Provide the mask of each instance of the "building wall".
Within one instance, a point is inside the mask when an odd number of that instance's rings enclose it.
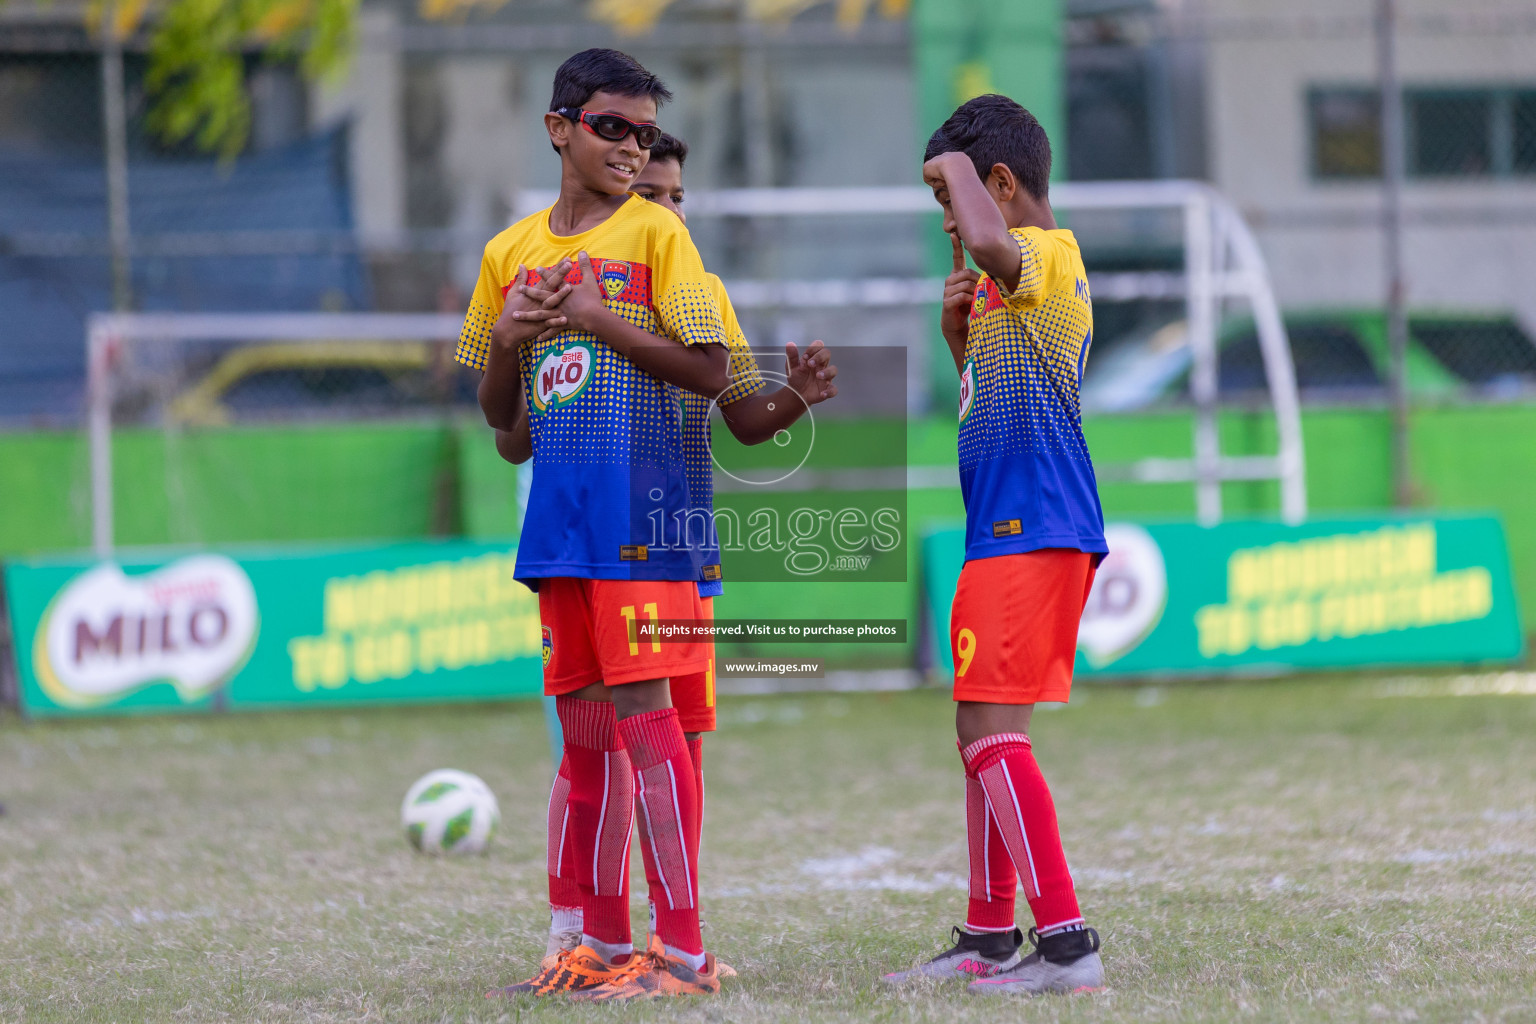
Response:
[[[1205,0],[1211,23],[1208,48],[1207,107],[1212,180],[1236,201],[1258,233],[1281,302],[1285,307],[1380,306],[1384,292],[1379,185],[1372,181],[1317,181],[1312,175],[1306,91],[1313,86],[1373,86],[1377,74],[1371,0],[1293,0],[1281,6],[1265,0]],[[1536,334],[1536,295],[1528,269],[1536,263],[1536,178],[1409,180],[1404,193],[1406,270],[1409,308],[1516,311],[1529,331]],[[1503,30],[1495,17],[1479,29],[1468,16],[1508,14],[1512,5],[1494,0],[1403,0],[1397,60],[1404,87],[1536,85],[1536,34]]]
[[[437,272],[420,253],[420,230],[447,232],[460,241],[441,252],[442,276],[463,294],[473,286],[482,242],[511,222],[519,190],[557,188],[560,164],[546,142],[542,125],[555,69],[570,53],[587,45],[620,45],[665,79],[676,98],[660,112],[663,126],[689,140],[688,186],[697,190],[725,187],[912,184],[919,181],[912,60],[899,26],[884,25],[883,34],[848,37],[845,45],[800,46],[780,33],[745,34],[726,45],[684,46],[671,22],[634,40],[615,40],[572,8],[556,21],[571,41],[562,47],[516,46],[501,50],[454,38],[439,49],[410,34],[419,27],[390,9],[370,6],[365,12],[357,61],[341,87],[318,91],[311,114],[319,126],[348,120],[353,126],[351,169],[359,224],[367,244],[417,250],[401,256],[417,278]],[[729,277],[812,276],[839,267],[838,277],[922,272],[918,240],[829,248],[822,239],[775,238],[772,246],[734,227],[729,237],[702,224],[694,230],[712,268]],[[511,7],[492,26],[505,33],[526,17],[548,30],[549,12],[525,15]],[[402,280],[395,295],[413,294],[406,306],[423,304],[417,282]],[[678,24],[687,27],[692,16],[683,9]],[[404,308],[383,295],[385,308]]]

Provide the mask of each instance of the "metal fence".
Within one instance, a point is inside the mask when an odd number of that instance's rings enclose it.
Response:
[[[130,41],[124,61],[131,306],[138,311],[463,311],[484,241],[512,219],[520,192],[552,184],[553,159],[536,135],[550,72],[565,52],[616,38],[574,16],[536,26],[514,4],[481,30],[431,24],[371,7],[352,79],[337,92],[310,91],[291,70],[252,63],[254,126],[250,148],[230,167],[156,140],[146,128],[143,49]],[[1289,332],[1302,402],[1385,404],[1393,374],[1382,236],[1382,127],[1375,6],[1367,0],[1255,14],[1210,1],[1199,17],[1145,5],[1073,0],[1066,26],[1068,128],[1062,168],[1071,179],[1207,177],[1235,201],[1268,258]],[[1469,10],[1447,0],[1400,16],[1402,104],[1402,256],[1407,333],[1406,388],[1413,401],[1528,400],[1536,391],[1536,291],[1518,269],[1536,263],[1536,78],[1517,57],[1536,40],[1536,4]],[[0,296],[10,330],[0,345],[0,416],[7,426],[77,423],[83,406],[85,316],[114,304],[103,172],[101,58],[79,28],[42,33],[0,22]],[[699,192],[748,184],[907,185],[916,177],[909,26],[883,23],[840,37],[797,22],[781,37],[724,24],[694,25],[683,3],[672,30],[624,43],[663,71],[679,92],[667,120],[694,141],[688,180]],[[694,227],[707,262],[736,287],[755,343],[904,344],[930,373],[929,386],[907,389],[935,412],[950,404],[929,299],[936,270],[933,217],[904,220],[700,218]],[[1096,337],[1084,395],[1089,415],[1187,403],[1192,337],[1179,290],[1118,292],[1108,282],[1179,274],[1178,227],[1150,213],[1132,219],[1065,214],[1096,277]],[[450,401],[430,369],[396,375],[309,367],[247,399],[251,416],[305,391],[359,409],[400,389]],[[1217,316],[1216,398],[1226,404],[1265,401],[1262,351],[1252,317],[1235,307]],[[815,59],[795,64],[795,48],[814,50]]]

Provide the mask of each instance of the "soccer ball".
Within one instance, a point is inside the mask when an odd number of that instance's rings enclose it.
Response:
[[[500,818],[497,801],[485,783],[473,774],[451,769],[440,769],[424,775],[408,790],[401,808],[401,821],[408,841],[419,851],[434,855],[446,853],[483,853],[499,824]]]

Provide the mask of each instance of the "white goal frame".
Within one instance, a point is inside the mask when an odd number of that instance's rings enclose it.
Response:
[[[1097,466],[1100,479],[1148,483],[1193,482],[1199,522],[1212,525],[1222,518],[1221,484],[1225,481],[1275,479],[1280,483],[1281,515],[1287,523],[1301,522],[1308,512],[1298,394],[1288,341],[1258,243],[1236,209],[1215,190],[1198,181],[1060,183],[1052,187],[1053,206],[1063,210],[1174,209],[1182,211],[1186,271],[1089,275],[1092,294],[1108,300],[1184,297],[1192,351],[1191,393],[1197,410],[1191,459],[1146,458],[1129,464]],[[151,340],[300,341],[309,339],[387,341],[456,340],[463,320],[453,314],[313,313],[146,314],[94,314],[88,319],[86,415],[89,445],[93,548],[99,557],[110,557],[114,549],[112,438],[113,366],[125,344]],[[1217,318],[1224,298],[1246,298],[1252,309],[1277,426],[1278,452],[1272,456],[1228,456],[1221,454],[1217,426]],[[932,194],[922,186],[889,188],[741,189],[690,195],[690,215],[815,216],[934,213]],[[928,306],[941,291],[942,278],[835,281],[728,281],[733,303],[742,309]],[[552,193],[526,192],[519,194],[518,215],[550,205]],[[933,485],[924,478],[909,485]]]
[[[1192,359],[1190,386],[1196,415],[1191,459],[1146,458],[1127,464],[1095,464],[1099,479],[1145,483],[1194,483],[1198,521],[1209,526],[1222,520],[1221,484],[1226,481],[1278,480],[1282,520],[1295,525],[1307,517],[1304,449],[1299,400],[1289,343],[1261,249],[1236,207],[1216,189],[1196,180],[1065,182],[1051,185],[1051,205],[1061,211],[1174,210],[1182,212],[1185,271],[1089,274],[1090,294],[1104,300],[1184,298]],[[1277,431],[1277,453],[1272,456],[1229,456],[1221,454],[1217,422],[1218,384],[1218,323],[1221,304],[1227,298],[1247,299],[1253,314]],[[883,214],[937,214],[931,190],[920,186],[856,188],[758,188],[689,193],[688,216],[813,217]],[[737,308],[931,305],[942,292],[942,278],[837,281],[727,281],[727,290]],[[555,192],[530,190],[519,194],[515,207],[518,218],[553,204]]]

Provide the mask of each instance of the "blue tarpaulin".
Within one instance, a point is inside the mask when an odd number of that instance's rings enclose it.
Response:
[[[315,252],[313,243],[346,241],[353,227],[345,160],[344,128],[285,147],[243,158],[227,168],[212,160],[139,161],[129,165],[130,221],[136,244],[149,251],[134,255],[132,281],[137,311],[252,312],[368,309],[371,303],[365,271],[356,252],[344,244],[339,253]],[[84,387],[84,324],[89,313],[111,309],[104,171],[100,161],[0,153],[0,420],[71,421],[78,419]],[[281,254],[241,255],[279,238],[271,232],[287,232],[294,251]],[[167,255],[168,245],[189,245],[195,254]],[[220,234],[239,244],[221,245]]]

